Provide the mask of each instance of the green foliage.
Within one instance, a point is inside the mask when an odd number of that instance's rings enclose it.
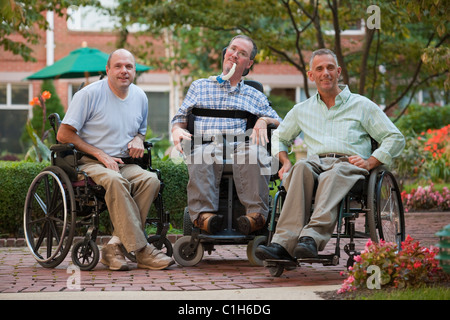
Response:
[[[96,0],[50,0],[46,1],[34,0],[21,1],[11,0],[0,0],[0,13],[2,17],[2,22],[0,25],[0,45],[5,51],[9,51],[16,55],[20,55],[25,61],[37,61],[33,55],[33,51],[29,46],[38,44],[42,34],[41,30],[47,30],[49,26],[46,20],[45,11],[52,11],[62,17],[65,13],[65,9],[72,5],[80,5],[93,4],[99,2]],[[24,40],[18,38],[17,35],[21,36]]]
[[[435,257],[440,250],[436,247],[428,248],[420,246],[420,243],[412,238],[408,235],[401,245],[401,249],[394,243],[381,240],[377,243],[369,240],[361,254],[355,257],[355,262],[353,266],[349,268],[347,277],[338,293],[357,290],[362,288],[379,289],[386,287],[402,288],[409,287],[417,287],[427,282],[439,281],[444,275],[438,261]]]
[[[450,105],[441,106],[435,105],[426,105],[412,104],[408,107],[407,111],[395,124],[404,135],[417,135],[429,129],[438,129],[450,124]]]
[[[30,185],[35,176],[49,164],[44,162],[40,163],[24,162],[23,161],[19,162],[0,161],[0,222],[0,236],[19,236],[23,231],[23,214],[25,199]]]
[[[323,47],[333,48],[337,53],[344,83],[349,84],[352,90],[361,94],[366,94],[376,102],[386,104],[387,110],[396,106],[402,99],[419,90],[437,91],[444,88],[444,79],[449,78],[448,65],[448,8],[442,0],[425,0],[418,4],[413,1],[400,0],[396,1],[358,0],[334,1],[303,1],[269,0],[239,1],[200,0],[154,1],[118,0],[119,6],[110,13],[120,18],[122,31],[134,23],[138,23],[146,29],[145,34],[160,37],[170,53],[163,60],[165,69],[173,71],[188,70],[189,75],[196,79],[203,71],[210,72],[220,60],[219,52],[224,45],[223,39],[230,39],[231,35],[242,33],[251,36],[257,44],[260,53],[255,60],[256,64],[268,60],[289,63],[301,73],[304,83],[305,95],[309,96],[309,85],[307,80],[308,60],[311,51]],[[366,21],[372,14],[366,11],[371,4],[379,7],[381,28],[376,30],[367,28],[361,38],[349,39],[341,35],[340,31],[354,28],[362,19]],[[152,51],[143,47],[141,58],[152,57]],[[379,66],[386,68],[386,73],[379,72]]]
[[[25,199],[30,185],[32,181],[49,163],[44,161],[40,163],[20,161],[21,162],[0,161],[0,236],[10,236],[14,237],[23,236],[23,214]],[[165,187],[163,191],[163,195],[165,210],[169,212],[171,216],[171,224],[177,228],[181,228],[182,226],[184,208],[187,204],[186,188],[188,179],[187,167],[184,163],[176,164],[171,161],[154,160],[152,164],[154,168],[160,169]],[[105,232],[111,232],[111,227],[108,214],[106,213],[101,216],[100,231]]]
[[[399,290],[387,292],[383,290],[373,290],[372,292],[363,294],[362,296],[357,296],[354,300],[385,300],[389,301],[402,300],[414,301],[419,300],[428,300],[426,301],[435,300],[450,300],[450,288],[443,286],[436,285],[434,286],[418,288],[407,288],[403,290]]]
[[[51,129],[50,123],[47,118],[50,114],[54,113],[58,113],[62,120],[64,116],[64,108],[54,86],[53,80],[44,80],[41,87],[41,92],[48,91],[51,93],[51,98],[45,101],[46,113],[46,119],[43,119],[43,115],[44,116],[42,107],[35,105],[33,107],[33,117],[31,121],[33,127],[41,138],[45,139],[47,138],[51,144],[56,142],[53,132]],[[44,136],[42,132],[48,132],[48,136]],[[43,128],[43,123],[45,123],[45,127]]]
[[[405,148],[400,156],[394,159],[392,166],[397,174],[401,184],[407,180],[420,181],[431,181],[435,182],[446,181],[450,178],[450,169],[448,165],[448,155],[436,154],[434,147],[442,152],[449,148],[448,141],[444,134],[445,128],[450,122],[450,105],[442,106],[432,106],[410,105],[407,112],[396,124],[405,136],[406,143]]]
[[[162,194],[163,196],[165,210],[169,212],[171,216],[171,223],[174,228],[182,228],[183,224],[183,217],[184,209],[187,205],[187,193],[186,189],[188,181],[188,175],[187,166],[183,163],[176,164],[170,160],[166,161],[155,159],[152,164],[153,168],[158,168],[161,172],[162,179],[165,186]]]
[[[295,104],[295,102],[284,96],[282,96],[270,95],[268,98],[272,104],[273,109],[276,111],[281,118],[284,118],[286,115],[292,108]]]

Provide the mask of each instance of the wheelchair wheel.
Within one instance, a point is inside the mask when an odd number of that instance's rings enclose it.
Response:
[[[267,244],[267,237],[265,236],[256,236],[255,238],[248,243],[246,252],[247,254],[248,259],[251,264],[255,266],[263,266],[264,264],[262,259],[257,258],[255,253],[256,249],[259,245],[266,244]]]
[[[284,270],[284,266],[282,265],[275,265],[277,266],[268,267],[270,275],[273,277],[279,277],[283,274]]]
[[[399,188],[393,174],[384,168],[380,168],[371,180],[376,178],[375,183],[369,182],[368,197],[368,204],[371,214],[371,219],[368,219],[371,237],[373,241],[378,241],[381,239],[388,242],[395,242],[400,249],[401,242],[405,240],[405,230],[404,211]],[[373,224],[371,228],[369,224]]]
[[[74,192],[69,177],[60,167],[52,166],[45,169],[37,175],[30,185],[25,201],[24,216],[24,228],[26,241],[29,248],[34,257],[41,266],[48,268],[53,268],[60,264],[65,258],[70,249],[74,234],[76,214],[75,213],[75,201]]]
[[[197,248],[194,250],[193,244],[191,244],[191,236],[183,236],[175,242],[173,250],[173,257],[176,262],[182,266],[189,267],[194,266],[200,262],[203,258],[204,250],[203,246],[201,242],[199,242]]]
[[[75,243],[72,249],[72,260],[74,264],[78,266],[81,270],[86,271],[92,270],[98,263],[100,256],[99,250],[97,244],[93,240],[89,240],[86,244],[84,240]]]

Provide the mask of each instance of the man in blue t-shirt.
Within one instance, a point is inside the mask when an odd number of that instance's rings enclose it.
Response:
[[[144,142],[147,125],[148,101],[144,92],[133,83],[136,73],[134,56],[126,49],[118,49],[110,55],[106,67],[107,79],[95,82],[76,93],[58,131],[57,140],[62,143],[72,143],[76,149],[89,154],[80,159],[80,170],[85,171],[95,183],[104,187],[106,191],[105,199],[114,229],[114,234],[110,242],[102,248],[102,262],[112,270],[128,270],[128,266],[118,245],[122,244],[129,253],[135,251],[139,268],[156,269],[164,269],[172,264],[173,260],[148,243],[143,231],[149,208],[159,192],[160,184],[156,174],[143,169],[135,164],[124,164],[124,158],[142,158],[144,154]]]

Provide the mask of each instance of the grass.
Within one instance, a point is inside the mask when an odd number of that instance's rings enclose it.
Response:
[[[369,293],[356,296],[354,300],[450,300],[450,287],[434,286],[432,287],[412,288],[392,290],[391,291],[379,290],[374,290]]]
[[[412,188],[413,189],[418,190],[416,189],[420,186],[424,187],[430,185],[430,183],[421,183],[417,182],[415,183],[414,183],[406,185],[403,186],[403,190],[407,192],[407,193],[411,193]],[[444,187],[450,188],[450,184],[448,183],[434,183],[433,187],[434,189],[435,190],[441,193],[442,193]]]

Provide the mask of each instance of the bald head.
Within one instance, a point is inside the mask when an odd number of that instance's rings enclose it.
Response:
[[[116,54],[129,55],[132,59],[134,63],[134,67],[136,67],[136,63],[134,55],[129,51],[125,49],[121,48],[117,49],[110,54],[107,61],[107,67],[110,68],[111,66],[111,61],[112,57]]]

